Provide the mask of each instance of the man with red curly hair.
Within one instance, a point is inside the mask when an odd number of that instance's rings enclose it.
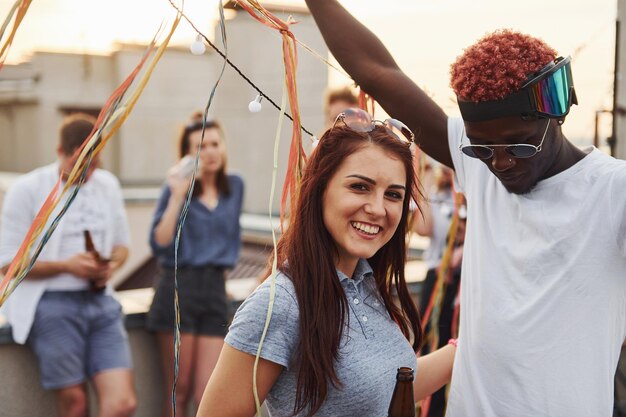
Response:
[[[456,94],[463,119],[448,118],[441,108],[402,72],[378,38],[346,11],[336,0],[306,0],[325,40],[337,60],[366,92],[375,98],[392,117],[405,121],[412,130],[421,133],[417,139],[423,151],[455,170],[458,183],[467,200],[467,225],[462,273],[460,334],[447,410],[447,417],[612,416],[613,407],[613,380],[626,329],[626,164],[592,148],[581,150],[566,139],[561,128],[572,104],[577,104],[569,58],[563,58],[538,38],[506,30],[493,32],[467,49],[451,67],[451,85]],[[416,378],[428,377],[428,369],[417,369]]]

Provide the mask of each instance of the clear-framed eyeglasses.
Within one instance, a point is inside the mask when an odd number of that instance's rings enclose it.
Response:
[[[349,108],[340,113],[336,118],[333,124],[333,128],[341,121],[345,126],[354,131],[365,133],[373,131],[376,125],[382,125],[394,137],[403,142],[405,142],[409,145],[415,142],[415,136],[411,130],[402,122],[396,119],[390,118],[383,121],[373,119],[366,111],[358,108]]]

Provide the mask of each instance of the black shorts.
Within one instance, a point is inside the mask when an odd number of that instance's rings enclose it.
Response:
[[[178,296],[180,311],[180,332],[214,336],[225,336],[227,332],[228,320],[228,308],[226,299],[224,269],[220,267],[210,266],[188,267],[179,268],[177,273],[178,289]],[[147,317],[147,329],[154,331],[174,332],[175,328],[174,293],[174,268],[163,268],[156,286],[155,295]]]

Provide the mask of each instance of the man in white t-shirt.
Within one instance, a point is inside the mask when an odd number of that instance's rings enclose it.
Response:
[[[18,344],[27,342],[37,356],[42,387],[55,393],[59,417],[85,417],[90,414],[88,409],[87,382],[92,382],[98,397],[98,416],[125,417],[134,414],[136,402],[129,345],[120,305],[112,296],[108,281],[114,271],[124,263],[128,254],[129,232],[119,181],[110,173],[97,168],[100,159],[97,154],[92,160],[83,184],[69,208],[50,237],[30,272],[2,306],[12,329],[13,338]],[[76,151],[93,130],[95,119],[87,115],[78,114],[66,117],[61,127],[57,162],[37,169],[17,179],[7,193],[3,202],[0,232],[0,263],[6,271],[41,206],[59,179],[65,182],[78,156]],[[46,229],[60,211],[66,201],[61,201],[49,220]]]
[[[613,380],[626,330],[626,163],[608,156],[593,148],[581,150],[566,139],[560,127],[573,104],[577,104],[568,58],[558,57],[555,51],[537,38],[506,30],[491,33],[464,51],[451,68],[451,86],[456,94],[463,119],[449,119],[439,106],[403,73],[379,40],[334,0],[306,0],[309,7],[333,55],[363,89],[376,99],[392,117],[405,121],[412,130],[421,132],[417,139],[425,153],[455,170],[460,190],[467,198],[467,226],[462,271],[460,334],[447,411],[447,417],[497,417],[612,416]]]

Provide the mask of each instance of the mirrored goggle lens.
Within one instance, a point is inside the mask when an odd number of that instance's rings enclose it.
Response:
[[[573,87],[570,65],[569,61],[567,61],[550,74],[529,87],[536,111],[547,115],[560,117],[568,113]]]
[[[342,119],[345,124],[351,129],[358,132],[370,132],[374,129],[374,125],[370,116],[368,113],[360,109],[352,108],[343,111],[338,117]]]
[[[411,143],[414,141],[414,135],[410,129],[402,122],[396,119],[387,119],[384,123],[385,126],[398,140],[407,141]]]
[[[488,147],[479,145],[467,145],[461,147],[461,151],[466,155],[473,158],[483,159],[487,159],[491,157],[493,153],[492,149]]]

